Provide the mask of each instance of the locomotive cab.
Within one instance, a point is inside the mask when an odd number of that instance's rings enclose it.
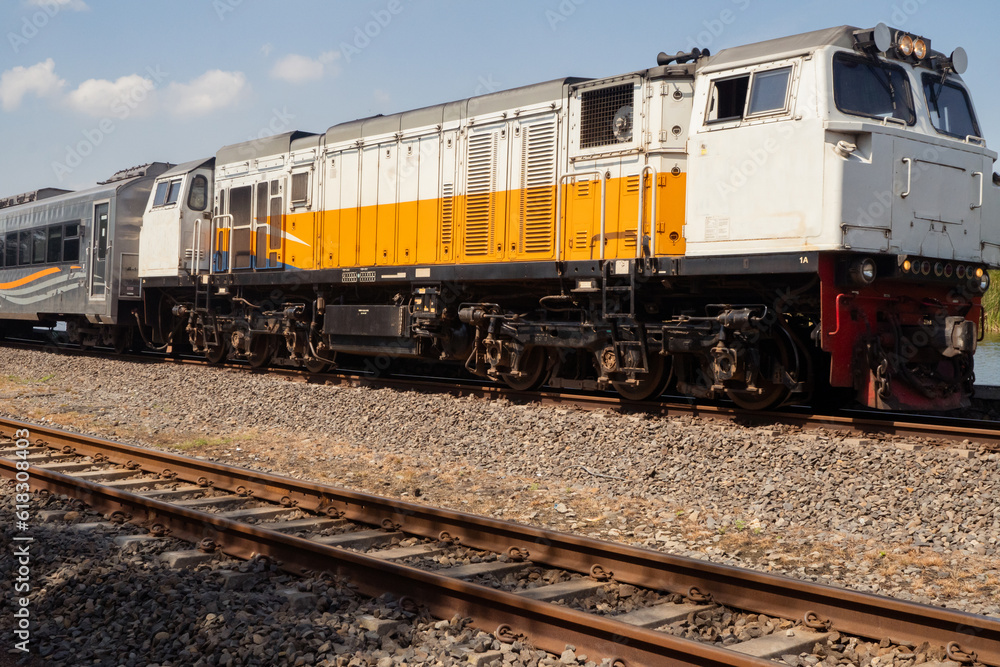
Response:
[[[212,197],[214,182],[214,158],[194,161],[182,164],[162,174],[155,182],[146,205],[140,237],[139,278],[164,277],[176,277],[206,271],[209,265]]]

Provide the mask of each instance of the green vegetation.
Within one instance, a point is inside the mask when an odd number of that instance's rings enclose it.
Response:
[[[996,333],[1000,332],[1000,271],[990,271],[991,283],[991,287],[983,297],[983,306],[986,311],[987,320],[986,325],[986,331]]]
[[[10,382],[17,384],[41,384],[46,383],[55,378],[55,374],[47,374],[38,379],[24,378],[14,375],[9,375],[5,376],[5,379]]]
[[[194,439],[188,440],[175,445],[175,448],[184,451],[199,448],[214,446],[227,445],[233,443],[234,438],[210,438],[200,437]]]

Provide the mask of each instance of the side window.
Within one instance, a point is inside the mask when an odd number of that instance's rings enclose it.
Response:
[[[156,188],[153,205],[155,207],[162,206],[166,203],[166,199],[169,187],[169,182],[161,182],[156,184]]]
[[[153,204],[154,207],[175,205],[178,200],[182,183],[182,179],[176,179],[174,180],[161,182],[157,183]]]
[[[188,209],[195,211],[205,211],[208,207],[208,182],[206,177],[202,175],[197,175],[192,180],[188,200]]]
[[[31,231],[21,231],[19,234],[19,265],[30,265],[31,263],[32,252],[31,243]]]
[[[64,226],[63,243],[63,261],[68,262],[79,261],[80,249],[80,237],[79,239],[80,230],[79,223],[68,223]]]
[[[785,111],[787,106],[789,84],[792,68],[787,67],[779,69],[768,70],[755,73],[752,84],[749,106],[747,112],[747,116],[759,115]]]
[[[768,69],[749,74],[726,78],[713,82],[706,119],[706,123],[729,122],[760,116],[785,112],[788,107],[788,94],[792,71],[792,66],[775,69]]]
[[[737,120],[742,119],[751,75],[744,75],[714,82],[711,93],[707,118],[708,123]]]
[[[309,205],[309,172],[301,172],[292,175],[291,182],[291,196],[290,200],[293,205]]]
[[[170,182],[166,202],[167,205],[177,204],[181,188],[182,181],[178,179]]]
[[[4,237],[0,234],[0,267],[4,267],[5,245],[5,241]]]
[[[13,267],[18,265],[18,236],[17,232],[6,233],[5,246],[5,265],[8,267]]]
[[[63,225],[57,225],[48,228],[47,252],[46,261],[49,263],[57,263],[62,261],[62,249]]]
[[[47,235],[46,229],[37,229],[32,231],[32,264],[38,264],[46,262]]]

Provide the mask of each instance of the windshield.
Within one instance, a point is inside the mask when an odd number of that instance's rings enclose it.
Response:
[[[901,67],[880,61],[840,53],[835,56],[833,67],[834,100],[837,108],[845,113],[883,119],[892,117],[911,126],[915,121],[912,93],[908,77]]]
[[[970,136],[981,136],[969,99],[968,94],[964,88],[949,81],[943,80],[939,75],[925,74],[923,78],[923,87],[933,125],[939,132],[964,139]]]

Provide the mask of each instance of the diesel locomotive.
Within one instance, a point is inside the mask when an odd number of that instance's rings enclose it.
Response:
[[[238,357],[259,368],[276,360],[319,372],[341,358],[422,358],[525,389],[548,386],[615,390],[631,401],[659,396],[668,385],[690,397],[727,398],[749,410],[852,394],[861,404],[881,409],[948,410],[966,405],[974,387],[973,356],[982,328],[981,296],[989,287],[988,269],[1000,265],[1000,182],[962,75],[968,59],[960,47],[948,55],[933,49],[929,38],[880,25],[871,30],[844,26],[722,50],[659,55],[657,66],[608,78],[566,78],[410,111],[341,123],[319,134],[298,131],[225,147],[213,156],[176,166],[155,163],[128,171],[87,192],[38,191],[0,201],[0,326],[5,333],[64,322],[71,339],[84,345],[189,347],[216,362]]]

